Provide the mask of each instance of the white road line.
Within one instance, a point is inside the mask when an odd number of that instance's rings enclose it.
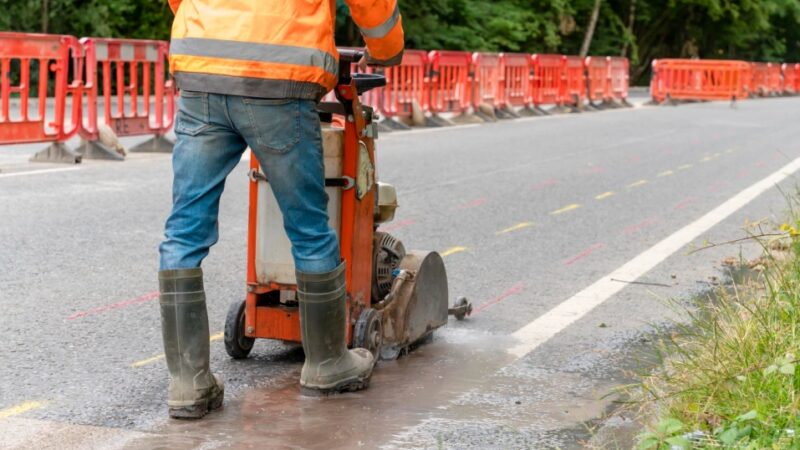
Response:
[[[615,270],[515,332],[512,335],[519,340],[518,344],[508,350],[511,355],[522,358],[577,321],[625,287],[623,283],[613,282],[612,279],[636,280],[673,254],[768,190],[787,178],[800,168],[800,157],[771,175],[746,189],[697,220],[676,232],[634,258]]]
[[[25,176],[36,175],[51,173],[64,172],[81,170],[79,167],[70,167],[68,168],[59,168],[47,169],[31,171],[15,172],[4,174],[0,172],[0,178]]]

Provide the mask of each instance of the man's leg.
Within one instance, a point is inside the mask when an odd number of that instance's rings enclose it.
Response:
[[[277,200],[284,218],[284,226],[291,243],[296,268],[302,337],[306,359],[301,375],[301,385],[308,393],[355,390],[367,387],[374,363],[372,355],[364,349],[348,351],[346,344],[345,266],[341,261],[337,234],[328,226],[327,197],[324,184],[324,164],[320,124],[315,102],[306,100],[278,100],[241,98],[233,119],[260,162]]]
[[[160,247],[160,268],[159,277],[162,330],[166,359],[171,378],[168,395],[169,415],[174,418],[196,419],[221,406],[224,394],[223,383],[209,371],[209,330],[202,271],[200,264],[218,238],[218,219],[219,203],[226,177],[239,162],[246,144],[227,120],[226,96],[183,91],[181,94],[176,126],[177,141],[173,153],[173,208],[165,228],[165,240]]]

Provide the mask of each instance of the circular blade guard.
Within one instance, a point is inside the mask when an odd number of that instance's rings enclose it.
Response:
[[[383,311],[384,347],[381,353],[384,359],[394,359],[410,346],[427,337],[436,329],[446,324],[448,319],[448,289],[446,271],[441,257],[437,252],[409,251],[400,264],[400,269],[408,272],[411,276],[401,287],[396,297]]]

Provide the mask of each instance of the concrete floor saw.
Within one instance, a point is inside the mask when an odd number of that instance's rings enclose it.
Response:
[[[341,50],[340,55],[340,79],[334,92],[338,102],[322,102],[319,106],[322,127],[324,160],[330,225],[339,235],[342,259],[348,263],[346,271],[348,324],[347,337],[350,346],[368,349],[377,359],[394,359],[430,337],[436,329],[445,325],[450,314],[461,320],[471,313],[471,303],[460,297],[450,309],[446,270],[441,256],[435,251],[407,251],[401,241],[377,227],[393,220],[398,205],[394,186],[376,181],[375,142],[378,132],[377,116],[373,108],[361,104],[359,96],[369,91],[386,85],[386,76],[378,73],[355,73],[351,70],[364,53],[354,50]],[[236,359],[247,358],[256,339],[272,339],[295,343],[301,342],[295,273],[290,243],[283,228],[283,218],[269,184],[256,158],[251,158],[250,175],[246,298],[231,305],[225,322],[224,339],[227,354]],[[387,69],[386,75],[392,75],[392,69]]]

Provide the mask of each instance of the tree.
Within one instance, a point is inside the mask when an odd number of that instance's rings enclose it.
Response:
[[[596,26],[599,16],[601,4],[601,0],[596,0],[592,11],[590,20],[585,35],[581,48],[580,53],[581,58],[585,58],[588,54]]]

